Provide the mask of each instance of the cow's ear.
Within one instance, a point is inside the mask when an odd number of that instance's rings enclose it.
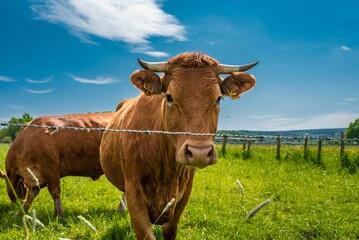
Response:
[[[149,95],[158,94],[162,92],[162,83],[160,77],[153,72],[154,71],[146,70],[138,70],[133,73],[132,74],[130,78],[132,83],[138,88],[142,91],[143,91],[145,95]]]
[[[240,94],[250,89],[255,86],[256,80],[254,76],[250,74],[248,74],[244,72],[234,72],[229,76],[222,81],[220,86],[222,94],[231,97],[231,99],[236,99],[240,97]]]

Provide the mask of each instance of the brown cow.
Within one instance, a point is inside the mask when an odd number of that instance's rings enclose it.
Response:
[[[70,129],[61,128],[66,126],[86,128],[104,128],[111,118],[114,113],[95,113],[91,114],[73,114],[58,116],[45,116],[34,119],[29,124],[45,126],[59,126],[59,129],[37,128],[28,126],[22,127],[18,135],[9,150],[6,159],[6,173],[19,199],[26,199],[23,206],[24,210],[28,211],[34,199],[39,192],[41,188],[47,186],[50,193],[54,201],[55,209],[55,216],[63,216],[63,211],[60,198],[60,178],[67,176],[83,176],[90,177],[94,180],[98,179],[103,173],[99,160],[99,148],[103,131],[77,131]],[[16,197],[11,189],[8,181],[7,188],[8,195],[11,201],[16,201]],[[33,173],[38,180],[38,183],[32,175]]]
[[[213,141],[214,135],[201,136],[157,134],[129,133],[121,133],[105,132],[102,139],[100,150],[100,162],[106,176],[112,184],[125,193],[132,224],[138,239],[155,239],[151,227],[151,223],[162,225],[162,234],[165,239],[174,239],[176,235],[178,222],[191,193],[193,177],[196,167],[202,168],[217,162],[217,155]],[[140,64],[145,70],[135,71],[131,76],[131,80],[134,85],[144,92],[137,97],[122,103],[107,127],[111,129],[122,129],[155,130],[177,132],[208,133],[216,134],[219,110],[219,103],[223,96],[238,98],[240,94],[252,88],[255,84],[255,76],[242,72],[254,66],[257,62],[242,66],[223,66],[210,57],[200,53],[185,53],[177,56],[164,63],[146,63],[139,59]],[[175,200],[173,206],[162,214],[163,210],[173,197]],[[232,74],[222,81],[219,74]],[[165,72],[163,77],[158,76],[153,72]]]

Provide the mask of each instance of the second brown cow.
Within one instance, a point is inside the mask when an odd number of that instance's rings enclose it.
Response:
[[[103,131],[76,131],[65,127],[94,128],[102,128],[106,126],[113,114],[114,113],[94,113],[92,114],[71,114],[59,116],[47,116],[34,119],[29,124],[44,126],[59,126],[59,129],[37,128],[29,126],[22,127],[18,135],[8,151],[5,164],[6,168],[6,174],[19,199],[26,199],[23,206],[24,210],[28,211],[34,199],[40,191],[40,188],[47,186],[50,193],[54,201],[55,213],[56,216],[63,216],[64,212],[61,204],[60,195],[61,191],[60,184],[60,178],[67,176],[83,176],[90,177],[95,180],[99,178],[103,173],[99,160],[99,148]],[[17,200],[7,180],[7,190],[9,198],[13,201]]]

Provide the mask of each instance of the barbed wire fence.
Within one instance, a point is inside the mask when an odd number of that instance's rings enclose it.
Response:
[[[281,148],[283,143],[289,145],[299,145],[304,144],[304,158],[308,153],[308,145],[318,144],[318,159],[320,158],[322,149],[323,141],[325,141],[331,145],[340,145],[340,160],[343,164],[345,153],[345,144],[351,144],[349,145],[359,146],[359,138],[349,139],[344,137],[344,132],[341,132],[340,138],[336,137],[309,136],[307,133],[303,136],[259,135],[250,135],[210,133],[177,132],[154,130],[146,129],[142,130],[130,129],[120,129],[98,128],[92,128],[68,126],[48,125],[25,124],[17,123],[0,122],[0,129],[6,127],[27,127],[47,129],[53,131],[49,134],[53,134],[61,130],[88,131],[86,132],[94,131],[120,133],[156,134],[176,135],[199,136],[210,136],[214,137],[216,143],[222,143],[222,154],[225,155],[227,143],[232,144],[243,144],[243,151],[249,154],[250,148],[252,144],[272,145],[276,145],[276,157],[279,161],[281,158]]]
[[[44,125],[29,124],[9,123],[0,123],[0,128],[3,127],[17,126],[20,127],[32,127],[37,128],[50,129],[54,130],[54,133],[60,130],[61,129],[71,130],[82,131],[99,131],[104,132],[125,133],[133,133],[154,134],[159,134],[178,135],[182,135],[201,136],[216,136],[216,134],[212,133],[203,133],[181,132],[173,132],[157,130],[153,130],[147,129],[143,130],[125,129],[118,129],[96,128],[75,127],[71,126],[62,126],[52,125],[48,126]]]
[[[298,141],[307,139],[314,140],[318,140],[320,139],[330,141],[339,141],[343,140],[349,143],[359,144],[359,138],[350,139],[342,137],[341,138],[335,137],[326,137],[310,136],[306,133],[304,136],[300,136],[262,135],[252,135],[230,134],[226,133],[222,134],[218,133],[204,133],[182,132],[174,132],[157,130],[143,129],[145,130],[125,129],[119,129],[97,128],[78,127],[70,126],[46,125],[27,124],[15,123],[0,122],[0,129],[4,127],[10,127],[14,126],[19,127],[28,127],[48,129],[53,129],[54,133],[62,129],[81,131],[93,131],[125,133],[131,133],[154,134],[181,135],[198,136],[212,136],[217,138],[217,141],[221,141],[221,139],[227,138],[227,142],[228,141],[235,143],[242,140],[253,141],[257,143],[266,142],[263,140],[275,140],[279,138],[283,140],[291,140]]]

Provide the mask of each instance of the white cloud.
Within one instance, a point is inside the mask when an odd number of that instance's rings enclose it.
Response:
[[[340,105],[347,105],[352,103],[356,101],[358,99],[354,98],[348,98],[344,99],[344,101],[337,103]]]
[[[122,41],[134,46],[139,45],[150,46],[149,37],[166,37],[181,41],[185,40],[185,29],[174,16],[163,11],[155,0],[100,0],[102,1],[94,0],[81,1],[69,0],[57,0],[37,1],[33,0],[31,8],[35,13],[37,18],[43,20],[62,25],[69,29],[70,33],[78,37],[88,43],[95,43],[90,38],[91,35],[115,41]],[[149,50],[146,54],[153,56],[163,56],[164,53]]]
[[[216,44],[212,41],[210,41],[208,40],[203,38],[199,38],[199,39],[207,44],[212,45],[210,46],[214,46]]]
[[[4,76],[0,76],[0,81],[5,82],[15,82],[18,80],[13,79],[10,77]]]
[[[341,112],[325,113],[326,114],[311,115],[299,117],[291,117],[279,115],[267,115],[245,116],[232,117],[228,119],[224,117],[220,117],[220,124],[218,129],[227,129],[234,130],[238,129],[251,130],[262,130],[266,131],[287,130],[321,129],[330,128],[346,128],[352,122],[359,117],[359,113],[353,112],[339,111]]]
[[[36,94],[45,94],[53,92],[55,89],[38,90],[36,90],[26,88],[23,88],[23,90],[24,90],[31,93]]]
[[[4,104],[5,107],[9,109],[16,110],[22,110],[25,108],[23,106],[12,104]]]
[[[261,118],[256,117],[252,118],[259,120],[257,126],[257,130],[288,130],[311,129],[336,128],[344,128],[348,126],[350,122],[354,121],[355,119],[359,118],[359,113],[347,112],[341,111],[339,112],[330,113],[315,115],[307,116],[299,118],[291,118],[279,116],[271,115],[265,116],[261,116]]]
[[[349,47],[344,45],[343,45],[339,47],[336,49],[338,50],[346,52],[351,51],[353,50]]]
[[[96,79],[83,78],[75,76],[71,74],[69,74],[73,79],[73,80],[77,81],[81,83],[90,84],[102,85],[109,84],[117,83],[118,81],[115,80],[115,79],[108,77],[97,76]]]
[[[165,57],[169,56],[169,54],[164,52],[154,51],[146,51],[142,53],[153,57]]]
[[[137,46],[132,46],[132,49],[130,51],[133,53],[140,53],[148,55],[154,57],[166,57],[170,55],[166,52],[156,51],[150,46],[145,44],[142,44]]]
[[[26,81],[30,83],[40,84],[50,82],[52,80],[53,76],[50,76],[46,78],[41,80],[36,80],[28,78],[25,78]]]

